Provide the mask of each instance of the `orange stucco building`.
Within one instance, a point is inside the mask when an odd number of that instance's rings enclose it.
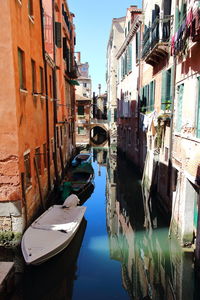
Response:
[[[0,193],[0,229],[6,230],[19,231],[29,222],[40,207],[45,206],[47,197],[61,177],[64,166],[70,158],[73,149],[74,139],[73,126],[74,118],[74,87],[70,80],[77,75],[69,72],[69,66],[74,67],[73,53],[74,49],[74,35],[73,16],[70,12],[65,1],[15,0],[9,0],[0,2],[0,8],[3,13],[0,22],[0,74],[1,78],[0,99],[1,106],[0,113]],[[65,34],[66,20],[71,32]],[[68,43],[68,52],[63,42]],[[59,37],[62,43],[57,45]],[[58,31],[60,27],[60,37]]]

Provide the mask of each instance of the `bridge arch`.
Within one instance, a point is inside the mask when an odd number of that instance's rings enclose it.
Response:
[[[91,124],[90,129],[90,143],[94,146],[101,146],[103,143],[103,145],[108,141],[109,137],[109,135],[108,130],[104,124]]]

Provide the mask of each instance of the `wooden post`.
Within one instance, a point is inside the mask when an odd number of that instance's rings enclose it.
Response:
[[[60,155],[61,164],[62,172],[62,179],[63,177],[65,172],[64,171],[64,164],[63,159],[62,150],[61,146],[59,147]]]
[[[27,227],[28,221],[28,217],[27,212],[28,214],[27,209],[26,197],[25,188],[25,180],[24,173],[21,173],[21,179],[22,195],[22,202],[24,206],[25,212],[25,227]]]
[[[59,184],[59,179],[58,170],[57,161],[57,157],[54,151],[53,153],[53,157],[54,167],[56,182],[57,187]]]

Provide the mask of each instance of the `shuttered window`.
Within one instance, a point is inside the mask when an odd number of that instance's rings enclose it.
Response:
[[[83,127],[78,127],[78,134],[80,135],[84,135],[85,133],[85,128]]]
[[[199,139],[200,137],[200,76],[198,79],[198,96],[197,111],[197,116],[196,131],[196,135]]]
[[[140,39],[140,35],[138,31],[136,34],[136,63],[138,61],[139,57],[139,51]]]
[[[128,62],[127,55],[127,51],[125,54],[125,63],[124,61],[125,66],[124,69],[125,67],[124,72],[126,76],[127,73],[127,68]]]
[[[83,105],[79,105],[78,108],[78,115],[84,115],[84,106]]]
[[[60,48],[61,48],[61,23],[59,22],[55,22],[55,42],[57,47]]]
[[[182,104],[183,98],[184,88],[184,84],[180,84],[182,85],[179,85],[178,89],[177,106],[176,123],[176,128],[178,132],[180,132],[182,127]]]
[[[161,109],[164,110],[169,110],[171,107],[172,96],[172,92],[173,74],[173,68],[171,68],[163,72],[162,75],[162,83],[161,100]]]
[[[152,111],[154,110],[155,94],[155,80],[151,82],[149,86],[149,110]]]
[[[128,45],[128,49],[127,56],[128,54],[127,59],[127,65],[128,63],[127,68],[128,73],[132,71],[132,44],[130,44]]]
[[[121,57],[121,79],[123,79],[123,57]]]

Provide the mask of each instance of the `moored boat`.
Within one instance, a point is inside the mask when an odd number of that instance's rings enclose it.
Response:
[[[75,195],[71,194],[62,205],[53,205],[47,210],[29,226],[23,235],[21,243],[21,247],[24,258],[27,264],[37,265],[42,263],[54,256],[68,246],[71,241],[75,235],[79,227],[84,215],[86,208],[85,206],[76,206],[79,202],[79,198]]]
[[[71,163],[73,167],[77,166],[82,164],[91,163],[91,154],[89,153],[79,153],[79,154],[75,156],[75,157],[72,161]]]

